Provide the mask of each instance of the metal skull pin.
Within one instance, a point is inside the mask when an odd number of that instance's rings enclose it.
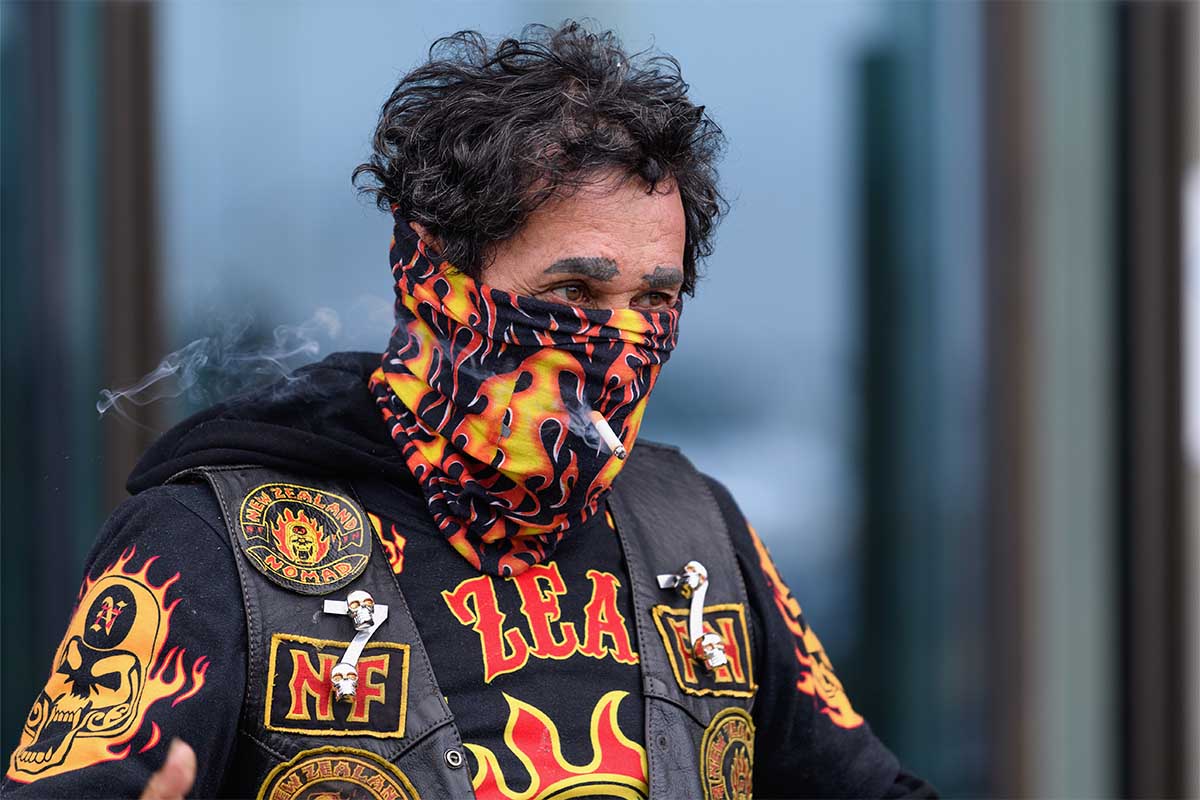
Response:
[[[349,593],[347,600],[347,613],[353,623],[355,630],[362,631],[370,628],[374,625],[375,609],[375,602],[371,594],[362,590],[356,590]]]
[[[353,702],[356,693],[358,678],[356,667],[350,664],[343,662],[335,666],[331,673],[331,683],[336,701]]]

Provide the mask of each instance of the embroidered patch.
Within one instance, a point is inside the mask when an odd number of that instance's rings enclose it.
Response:
[[[365,516],[354,501],[334,493],[288,483],[268,483],[257,486],[246,495],[239,508],[238,521],[241,534],[239,542],[248,559],[273,582],[287,589],[306,594],[325,594],[347,585],[364,571],[370,555],[371,545]]]
[[[514,759],[509,758],[503,763],[511,765],[506,775],[496,754],[484,745],[465,743],[479,765],[471,780],[476,798],[546,798],[644,798],[648,796],[647,757],[644,747],[626,736],[619,726],[619,706],[628,696],[628,692],[613,690],[601,697],[592,711],[590,722],[591,760],[581,764],[571,763],[564,755],[559,731],[554,721],[541,709],[502,692],[509,709],[507,723],[504,728],[504,742]],[[581,725],[582,720],[568,720],[573,725]]]
[[[155,557],[147,558],[139,569],[127,569],[137,550],[131,547],[95,579],[86,579],[73,617],[53,659],[50,677],[28,715],[17,749],[13,754],[7,774],[14,781],[27,783],[108,761],[125,759],[137,745],[139,753],[154,748],[161,736],[156,722],[145,723],[148,710],[157,702],[174,696],[173,706],[189,699],[203,687],[209,663],[205,655],[185,660],[185,651],[177,647],[165,648],[171,619],[179,600],[167,603],[166,592],[180,577],[178,572],[157,585],[147,575]]]
[[[726,708],[717,713],[705,730],[700,749],[703,791],[705,800],[749,800],[752,796],[752,785],[754,726],[750,715],[742,708]]]
[[[379,738],[402,738],[405,731],[408,688],[410,647],[406,644],[372,641],[367,643],[357,662],[358,685],[353,702],[338,702],[332,697],[330,676],[349,643],[278,633],[272,635],[268,669],[264,726],[270,730],[289,733],[335,736],[367,736]]]
[[[369,752],[350,748],[323,747],[302,752],[290,760],[276,767],[267,777],[258,793],[258,800],[348,800],[420,800],[419,796],[409,780],[398,768]]]
[[[704,631],[717,633],[723,639],[728,663],[710,672],[692,657],[688,627],[688,610],[658,604],[651,610],[678,685],[685,693],[700,696],[751,697],[757,688],[753,676],[752,658],[743,604],[729,603],[704,607]]]
[[[407,542],[407,538],[401,534],[394,523],[390,523],[390,533],[385,535],[381,519],[375,514],[367,512],[368,517],[388,559],[389,566],[395,575],[402,574],[404,567],[404,552]]]

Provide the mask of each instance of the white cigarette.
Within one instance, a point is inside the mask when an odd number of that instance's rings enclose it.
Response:
[[[627,452],[621,441],[612,429],[607,420],[599,411],[593,410],[590,415],[592,423],[605,443],[619,460],[624,460],[627,456]]]

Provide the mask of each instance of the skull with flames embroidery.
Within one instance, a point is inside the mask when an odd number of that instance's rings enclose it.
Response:
[[[139,707],[146,676],[163,632],[160,604],[148,587],[127,578],[112,576],[100,580],[83,599],[93,598],[84,614],[76,614],[54,658],[52,674],[25,722],[21,743],[13,758],[13,769],[32,775],[58,771],[84,738],[110,740],[132,729],[140,719]]]
[[[273,523],[273,533],[280,551],[301,566],[312,566],[321,562],[329,551],[330,544],[324,528],[315,520],[310,518],[302,509],[298,511],[286,507]]]

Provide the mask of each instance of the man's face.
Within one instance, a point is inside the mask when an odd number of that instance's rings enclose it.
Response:
[[[532,214],[524,227],[512,238],[495,246],[482,280],[497,289],[550,301],[592,308],[631,308],[641,310],[663,310],[676,303],[684,277],[683,264],[685,221],[680,195],[674,186],[660,187],[650,195],[639,180],[622,181],[615,173],[606,179],[584,187],[568,197],[551,199]]]

